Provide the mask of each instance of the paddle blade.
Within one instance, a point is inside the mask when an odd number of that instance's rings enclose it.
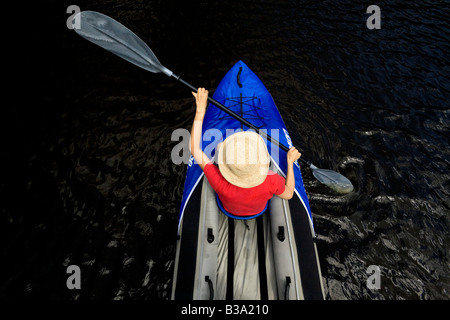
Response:
[[[316,167],[313,167],[313,174],[316,178],[318,180],[322,183],[326,185],[335,191],[339,193],[344,194],[351,192],[353,190],[353,186],[351,182],[344,176],[335,171],[324,169],[320,169]]]
[[[130,30],[115,20],[103,14],[92,11],[81,11],[73,19],[78,19],[80,28],[74,29],[80,36],[109,51],[134,64],[144,69],[154,73],[162,72],[170,77],[173,73],[163,66],[149,47],[135,34]]]

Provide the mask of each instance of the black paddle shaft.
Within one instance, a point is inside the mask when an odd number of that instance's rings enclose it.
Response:
[[[79,35],[99,46],[138,66],[153,73],[163,73],[170,77],[173,77],[191,89],[192,91],[197,92],[196,88],[180,78],[180,76],[174,75],[172,71],[162,66],[152,50],[138,37],[130,30],[110,17],[94,11],[84,11],[78,13],[73,20],[79,19],[81,27],[75,30]],[[313,170],[313,174],[320,182],[341,193],[347,193],[353,190],[353,186],[349,180],[335,171],[320,169],[301,157],[299,160]],[[261,131],[251,123],[215,100],[209,97],[208,101],[213,104],[221,110],[255,131],[270,141],[274,145],[278,146],[283,150],[288,152],[289,148],[281,144],[261,129]]]
[[[283,150],[287,152],[289,151],[289,148],[282,144],[281,144],[264,131],[260,130],[250,122],[239,115],[211,97],[208,97],[208,101],[226,113],[245,125],[250,128],[254,130],[259,134],[267,139],[273,144],[279,146]],[[188,87],[196,94],[198,89],[182,79],[178,75],[172,74],[174,78]],[[308,166],[311,166],[311,162],[300,157],[299,160]]]

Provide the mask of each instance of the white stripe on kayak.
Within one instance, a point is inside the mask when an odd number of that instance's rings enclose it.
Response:
[[[310,213],[303,199],[300,195],[296,189],[294,189],[295,194],[297,195],[303,205],[305,209],[308,214],[309,222],[310,222],[310,226],[312,233],[313,237],[315,234],[312,218],[312,212],[310,216]],[[282,171],[278,164],[273,158],[272,156],[269,157],[272,159],[272,163],[276,166],[279,173],[285,178],[286,178],[286,174]]]
[[[295,238],[292,237],[291,232],[291,228],[290,228],[292,221],[293,220],[289,219],[287,210],[286,205],[287,201],[282,201],[284,214],[285,215],[286,227],[288,235],[289,242],[289,246],[291,253],[291,262],[293,266],[293,282],[295,286],[295,290],[297,299],[300,297],[299,292],[297,275],[295,271],[295,270],[299,270],[299,266],[297,265],[295,257],[297,257],[296,256],[293,249],[292,242],[295,242]]]
[[[184,215],[184,213],[187,203],[188,203],[193,192],[196,188],[201,179],[204,175],[204,174],[203,170],[201,174],[195,183],[193,187],[188,195],[181,212],[180,218],[179,216],[178,229],[177,234],[179,235],[180,228],[181,226],[181,222]]]

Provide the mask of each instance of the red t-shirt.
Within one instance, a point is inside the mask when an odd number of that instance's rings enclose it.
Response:
[[[254,215],[260,213],[265,207],[268,200],[272,198],[274,194],[279,195],[283,193],[285,189],[285,179],[279,175],[270,170],[264,182],[257,186],[250,188],[242,188],[229,183],[222,175],[218,167],[212,163],[208,163],[204,169],[204,173],[213,189],[215,190],[219,197],[225,210],[235,215],[244,216]]]

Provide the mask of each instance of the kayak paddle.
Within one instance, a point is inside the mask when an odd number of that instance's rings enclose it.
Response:
[[[193,91],[197,93],[197,88],[188,83],[161,64],[151,49],[135,34],[130,30],[115,20],[103,14],[92,11],[83,11],[75,15],[73,19],[79,23],[80,28],[73,28],[77,33],[84,38],[132,63],[148,71],[155,73],[163,73],[170,77],[174,78],[188,87]],[[321,183],[326,185],[337,192],[343,194],[353,191],[353,185],[346,177],[335,171],[318,168],[309,161],[302,157],[298,159],[308,166],[312,171],[315,178]],[[283,145],[239,115],[214,99],[208,96],[208,101],[237,120],[260,134],[287,152],[289,148]]]

